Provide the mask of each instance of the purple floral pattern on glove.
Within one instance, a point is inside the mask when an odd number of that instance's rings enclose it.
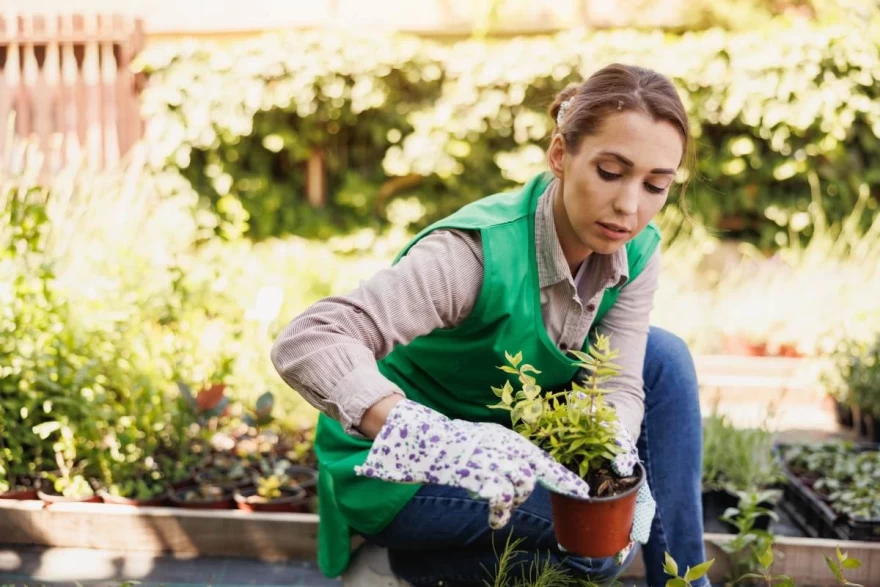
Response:
[[[374,442],[364,465],[354,468],[357,475],[402,483],[438,484],[463,488],[479,498],[488,500],[490,508],[489,524],[495,530],[508,524],[512,510],[519,506],[530,496],[538,482],[560,493],[582,498],[589,498],[589,485],[521,435],[500,425],[491,423],[475,423],[450,419],[431,409],[409,400],[402,400],[393,408]]]
[[[615,458],[612,464],[612,468],[620,477],[627,477],[632,475],[635,467],[639,460],[636,444],[627,430],[623,425],[617,422],[615,435],[617,444],[623,449]]]

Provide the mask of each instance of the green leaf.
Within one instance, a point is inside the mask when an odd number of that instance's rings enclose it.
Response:
[[[512,367],[505,365],[504,366],[496,367],[499,369],[505,372],[511,374],[516,375],[520,374],[518,370]]]
[[[772,566],[774,558],[772,548],[769,544],[757,555],[757,559],[760,565],[766,569],[768,569]]]
[[[836,554],[838,561],[842,562],[842,561],[846,560],[847,556],[846,554],[842,552],[839,545],[836,548]]]
[[[853,558],[846,558],[841,562],[842,567],[846,569],[856,569],[860,568],[862,564],[860,560]]]
[[[503,395],[503,391],[501,388],[492,386],[491,389],[495,395],[500,399]]]
[[[675,578],[667,580],[666,587],[689,587],[686,581],[680,578]]]
[[[678,577],[678,567],[677,563],[671,556],[667,551],[665,557],[664,569],[666,573],[674,577]]]
[[[786,575],[779,575],[773,578],[782,582],[777,584],[777,587],[795,587],[795,584],[792,578]]]
[[[689,581],[694,581],[701,578],[706,575],[710,568],[711,568],[715,561],[716,560],[713,559],[697,565],[689,569],[685,575],[685,580]]]
[[[516,353],[518,355],[512,356],[505,350],[505,357],[510,364],[514,367],[517,367],[522,360],[522,352]]]
[[[827,555],[823,555],[827,565],[839,583],[844,581],[841,570],[838,567]]]
[[[527,364],[522,366],[520,370],[521,373],[525,373],[529,372],[537,374],[541,374],[541,371],[537,370],[534,366]]]

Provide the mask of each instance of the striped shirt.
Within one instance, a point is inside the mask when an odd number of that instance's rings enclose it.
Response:
[[[378,371],[377,363],[398,345],[405,344],[438,328],[451,328],[462,323],[473,308],[483,281],[483,258],[479,232],[449,229],[434,231],[419,241],[397,264],[381,270],[347,294],[322,299],[290,322],[279,335],[271,351],[272,363],[285,382],[319,410],[340,421],[347,433],[359,435],[356,429],[364,413],[377,402],[393,394],[406,394]],[[549,337],[563,351],[581,348],[592,326],[605,289],[628,282],[628,256],[624,247],[610,255],[591,253],[572,276],[557,237],[552,209],[557,184],[554,180],[540,197],[534,218],[542,317]],[[611,336],[612,346],[618,348],[621,374],[608,383],[611,393],[605,397],[614,404],[621,420],[635,439],[639,434],[644,410],[643,367],[651,311],[660,273],[659,248],[637,278],[621,290],[620,296],[598,326],[599,331]]]

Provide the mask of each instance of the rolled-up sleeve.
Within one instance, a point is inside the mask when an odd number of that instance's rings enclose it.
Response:
[[[380,373],[377,363],[398,345],[405,344],[438,328],[449,328],[459,324],[470,314],[482,286],[483,262],[479,232],[440,230],[425,236],[395,265],[381,270],[350,293],[320,300],[288,324],[276,339],[271,351],[271,358],[275,368],[284,381],[314,407],[340,422],[349,434],[358,434],[356,429],[366,411],[379,401],[393,394],[406,395],[400,388]]]

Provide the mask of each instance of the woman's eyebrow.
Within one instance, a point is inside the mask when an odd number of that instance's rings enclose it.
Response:
[[[616,158],[619,162],[628,167],[634,167],[634,163],[620,153],[613,151],[602,151],[598,154],[604,156],[610,156]],[[665,174],[674,175],[677,171],[667,168],[655,168],[650,171],[651,174]]]

